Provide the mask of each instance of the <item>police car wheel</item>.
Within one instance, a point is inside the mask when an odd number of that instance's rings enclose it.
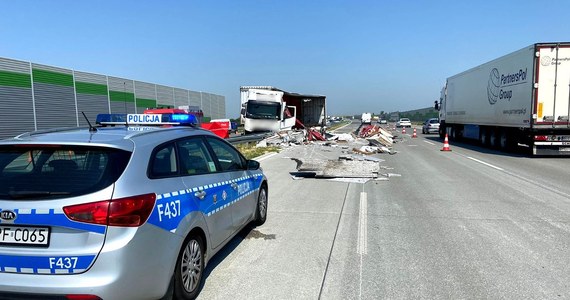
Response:
[[[262,186],[262,187],[259,192],[257,205],[256,212],[255,222],[257,226],[264,224],[266,220],[267,214],[267,190],[265,186]]]
[[[174,291],[176,299],[194,299],[199,294],[204,268],[204,244],[201,237],[196,235],[193,235],[185,241],[185,244],[179,256],[176,266]]]

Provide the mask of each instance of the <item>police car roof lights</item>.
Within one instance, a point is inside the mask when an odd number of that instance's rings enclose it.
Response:
[[[159,126],[166,125],[189,126],[197,126],[198,122],[194,115],[183,113],[169,113],[165,114],[97,114],[96,124],[103,125],[143,125],[147,126],[152,125]]]

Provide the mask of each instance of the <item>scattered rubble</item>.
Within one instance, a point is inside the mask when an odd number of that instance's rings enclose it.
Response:
[[[385,173],[387,174],[382,174],[383,176],[388,177],[401,177],[401,174],[389,173]]]
[[[374,179],[368,178],[350,178],[341,177],[337,178],[331,178],[326,180],[331,181],[341,182],[352,183],[361,183],[363,184],[368,182],[372,180],[373,181],[388,181],[389,179],[385,177],[379,177]]]
[[[357,160],[362,161],[362,160],[378,162],[382,162],[385,160],[375,157],[371,156],[367,156],[359,155],[361,156],[347,155],[341,155],[343,156],[339,156],[339,160]]]
[[[283,146],[300,145],[315,142],[325,142],[326,146],[336,147],[340,144],[357,143],[365,145],[361,147],[351,149],[355,153],[370,155],[377,153],[384,153],[393,154],[398,153],[391,150],[394,143],[394,136],[384,129],[376,125],[364,126],[360,131],[359,136],[352,134],[343,133],[339,134],[332,134],[323,132],[321,128],[317,127],[305,129],[279,132],[261,141],[256,145],[257,147],[276,146]]]
[[[397,142],[397,137],[386,130],[376,125],[369,125],[361,128],[358,134],[343,133],[339,134],[332,134],[324,131],[319,128],[307,128],[276,133],[258,143],[256,147],[277,146],[299,153],[288,158],[297,162],[297,172],[290,172],[291,177],[295,180],[307,178],[324,178],[335,181],[364,183],[370,180],[390,180],[387,178],[400,176],[399,174],[387,173],[380,173],[380,169],[389,170],[393,169],[379,164],[384,161],[375,154],[396,154],[397,152],[392,150],[393,144]],[[312,148],[297,148],[300,145],[312,145]],[[330,158],[338,153],[338,158]]]
[[[371,179],[369,178],[350,178],[341,177],[337,178],[333,178],[329,179],[326,180],[339,182],[354,183],[361,183],[363,184],[369,181]]]
[[[341,134],[334,134],[330,136],[332,137],[327,138],[328,141],[347,142],[352,142],[356,139],[355,138],[352,134],[343,133]]]
[[[374,162],[366,161],[340,160],[317,161],[313,160],[302,160],[294,158],[293,160],[297,162],[297,172],[290,174],[295,177],[333,178],[377,178],[379,171],[379,164]]]

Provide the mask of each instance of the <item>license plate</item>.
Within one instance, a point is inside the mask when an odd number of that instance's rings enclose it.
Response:
[[[35,246],[49,246],[50,228],[48,227],[8,226],[0,226],[0,244],[22,245]]]

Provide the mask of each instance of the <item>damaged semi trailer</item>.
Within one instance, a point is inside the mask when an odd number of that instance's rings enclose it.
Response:
[[[293,93],[281,90],[271,86],[240,86],[241,104],[241,124],[243,124],[245,133],[264,132],[275,132],[297,128],[316,126],[325,126],[326,118],[326,97],[321,95],[312,95]]]
[[[450,139],[474,139],[486,146],[507,151],[519,147],[529,147],[534,155],[570,155],[570,43],[537,43],[448,78],[435,107],[439,111],[440,125],[439,133],[442,138],[447,134]]]

